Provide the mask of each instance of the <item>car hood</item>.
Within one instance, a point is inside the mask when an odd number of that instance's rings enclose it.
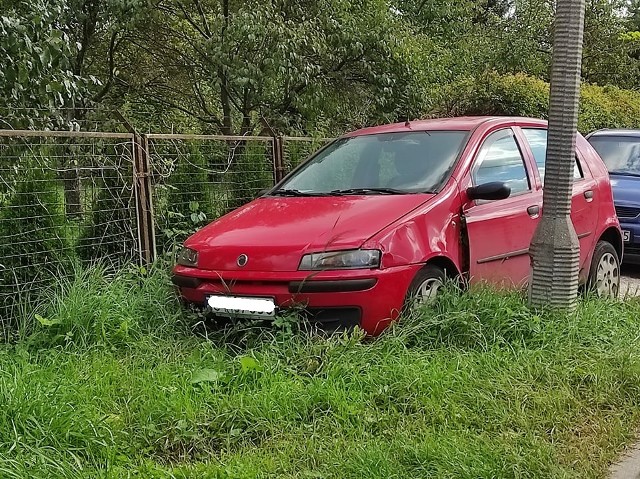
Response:
[[[277,271],[297,271],[302,254],[330,250],[352,249],[360,247],[362,243],[399,218],[432,198],[432,194],[409,194],[403,195],[337,196],[319,197],[268,197],[260,198],[224,216],[198,231],[185,242],[185,246],[199,251],[198,268],[210,270]],[[237,266],[237,258],[244,253],[249,259],[244,267]]]
[[[640,206],[640,177],[629,176],[625,175],[611,174],[610,176],[612,189],[615,203],[618,204],[628,206]]]

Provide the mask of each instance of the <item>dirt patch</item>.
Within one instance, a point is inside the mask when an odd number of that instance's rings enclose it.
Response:
[[[620,292],[622,297],[635,296],[640,296],[640,266],[623,266],[621,272],[622,274],[620,288]]]

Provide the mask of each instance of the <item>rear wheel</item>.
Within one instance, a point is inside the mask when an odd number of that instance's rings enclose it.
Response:
[[[606,298],[617,298],[620,286],[620,262],[615,248],[608,241],[599,241],[595,247],[589,273],[588,284],[588,289],[596,293],[599,297]]]
[[[406,313],[411,311],[423,304],[428,304],[434,300],[440,290],[444,286],[447,275],[444,270],[437,266],[433,265],[427,265],[417,273],[409,287],[405,300],[404,308]]]

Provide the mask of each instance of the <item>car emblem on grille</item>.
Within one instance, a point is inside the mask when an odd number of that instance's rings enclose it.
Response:
[[[237,259],[237,264],[239,267],[243,267],[247,264],[248,260],[248,256],[245,254],[241,254]]]

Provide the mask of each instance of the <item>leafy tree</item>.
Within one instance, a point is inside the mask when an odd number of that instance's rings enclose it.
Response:
[[[98,106],[112,89],[117,72],[116,57],[131,26],[135,23],[135,14],[140,8],[141,0],[59,0],[30,2],[11,0],[0,0],[0,4],[8,8],[8,15],[0,17],[0,83],[0,95],[8,99],[6,105],[0,105],[0,117],[4,118],[10,128],[42,128],[57,127],[79,129],[91,108]],[[77,167],[74,163],[72,145],[61,156],[60,166],[64,171],[65,206],[70,217],[80,216],[80,180]]]
[[[146,86],[146,94],[172,107],[179,109],[210,126],[208,130],[225,134],[238,134],[271,129],[308,129],[318,119],[334,117],[337,124],[348,122],[353,115],[344,118],[345,110],[366,111],[365,116],[379,112],[393,116],[399,98],[408,97],[409,86],[421,83],[415,77],[425,70],[413,68],[411,56],[422,57],[420,47],[407,23],[381,0],[332,0],[310,1],[273,0],[268,2],[227,0],[162,0],[155,4],[155,13],[148,23],[147,48],[159,70]]]
[[[35,125],[53,126],[57,122],[61,121],[60,109],[83,96],[85,89],[84,80],[74,73],[71,62],[72,52],[70,37],[55,25],[58,19],[65,14],[65,7],[62,1],[46,2],[42,0],[18,2],[10,0],[0,0],[0,6],[4,12],[0,17],[0,94],[3,100],[0,104],[0,116],[5,124],[3,127],[31,127]]]
[[[637,87],[640,76],[640,63],[634,54],[637,50],[638,40],[627,35],[630,25],[629,13],[627,9],[629,2],[625,0],[587,0],[586,5],[582,77],[584,81],[603,85],[608,84],[633,89]]]
[[[118,54],[125,46],[129,34],[141,17],[144,4],[141,0],[38,0],[31,2],[20,0],[0,0],[0,9],[4,12],[0,17],[0,86],[0,95],[6,100],[0,107],[0,114],[13,128],[63,126],[77,128],[75,121],[84,119],[87,109],[100,104],[116,83]]]

